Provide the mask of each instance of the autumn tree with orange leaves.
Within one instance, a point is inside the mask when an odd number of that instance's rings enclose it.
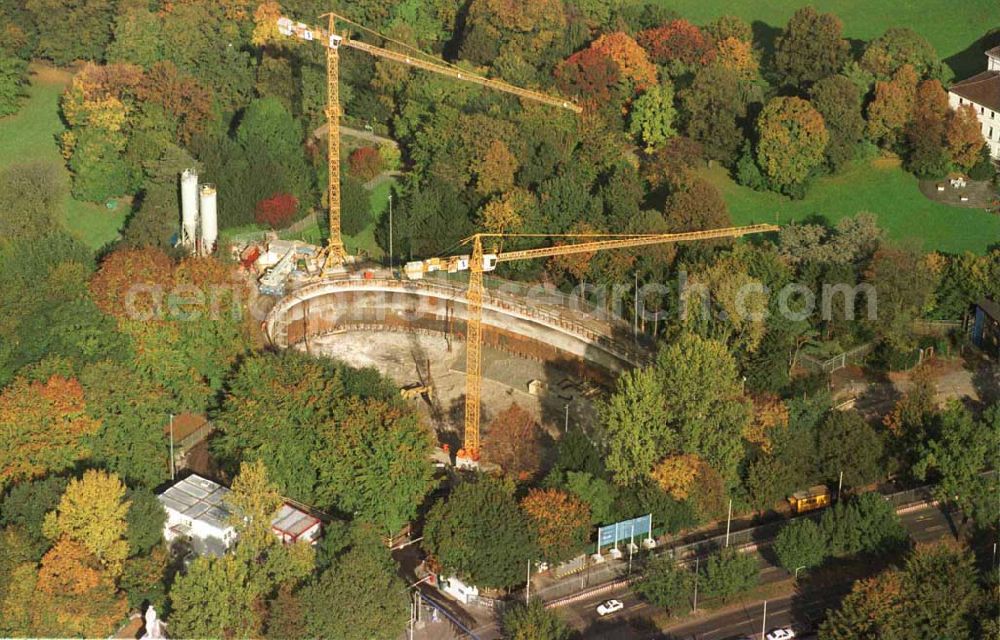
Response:
[[[516,403],[512,403],[508,408],[496,415],[491,422],[485,436],[483,449],[489,461],[499,465],[507,474],[516,478],[527,479],[539,470],[541,462],[541,430],[536,420],[531,414]]]
[[[892,147],[898,140],[911,116],[916,93],[918,78],[912,66],[905,65],[896,71],[890,81],[876,81],[874,96],[867,109],[867,133],[869,137],[887,147]]]
[[[43,382],[31,382],[19,377],[0,394],[0,440],[4,445],[0,451],[0,489],[12,482],[39,477],[48,473],[65,471],[90,454],[86,439],[98,430],[100,423],[87,415],[83,391],[77,380],[54,376]]]
[[[547,562],[554,563],[565,561],[575,556],[587,544],[590,528],[590,510],[588,505],[575,496],[559,489],[532,489],[521,502],[521,508],[528,517],[528,521],[543,557]]]
[[[646,52],[635,40],[625,33],[620,31],[600,36],[591,45],[591,49],[608,57],[617,65],[623,77],[631,80],[636,90],[641,91],[657,83],[657,73],[655,65],[651,62]]]
[[[977,118],[974,107],[970,104],[966,104],[953,111],[948,119],[945,136],[948,150],[954,163],[967,170],[976,164],[981,150],[985,144],[982,134],[980,122]]]
[[[64,536],[58,540],[51,550],[42,558],[37,583],[33,616],[32,633],[42,636],[53,636],[108,637],[125,617],[127,606],[126,598],[116,590],[113,578],[101,565],[93,554],[81,543]]]

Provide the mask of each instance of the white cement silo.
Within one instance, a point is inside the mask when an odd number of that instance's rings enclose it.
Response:
[[[200,187],[200,212],[201,228],[200,251],[202,255],[208,255],[214,252],[218,236],[217,219],[217,195],[215,186],[211,184],[205,184]]]
[[[190,249],[195,248],[196,236],[198,225],[198,175],[193,169],[185,169],[181,175],[181,227],[180,244]]]

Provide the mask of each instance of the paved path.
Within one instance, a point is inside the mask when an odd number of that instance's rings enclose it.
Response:
[[[381,136],[366,130],[349,127],[344,125],[340,125],[339,129],[341,136],[347,136],[365,140],[377,145],[386,144],[390,144],[398,147],[398,143],[393,139]],[[318,139],[326,136],[328,129],[328,125],[324,124],[312,131],[312,136]]]

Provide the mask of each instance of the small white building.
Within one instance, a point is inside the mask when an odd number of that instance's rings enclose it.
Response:
[[[995,160],[1000,160],[1000,45],[985,52],[987,59],[987,70],[952,85],[949,90],[949,103],[953,110],[961,106],[971,104],[975,110],[981,126],[981,131],[987,142],[991,157]]]
[[[232,513],[226,501],[229,489],[217,483],[197,475],[190,475],[174,484],[158,496],[168,516],[164,526],[164,536],[168,543],[180,538],[188,539],[194,552],[200,555],[222,556],[238,537],[235,528],[228,524]],[[301,540],[314,544],[321,532],[321,521],[313,516],[288,504],[284,503],[272,521],[272,530],[285,544]]]
[[[272,522],[272,531],[286,544],[302,541],[312,544],[317,541],[321,530],[321,521],[317,518],[291,506],[285,502],[278,512]]]

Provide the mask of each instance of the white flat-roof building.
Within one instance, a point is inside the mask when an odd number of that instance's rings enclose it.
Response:
[[[223,555],[237,538],[236,529],[228,523],[232,512],[226,501],[229,489],[217,483],[197,475],[190,475],[174,484],[157,497],[168,515],[164,527],[164,536],[168,543],[179,538],[189,539],[193,551],[199,555]],[[288,504],[283,504],[272,522],[272,529],[283,542],[288,543],[302,540],[313,544],[318,538],[321,528],[321,520]]]
[[[972,105],[978,118],[983,136],[986,140],[991,156],[994,160],[1000,160],[1000,45],[985,52],[987,59],[987,70],[952,85],[949,90],[949,105],[954,109],[964,105]]]

